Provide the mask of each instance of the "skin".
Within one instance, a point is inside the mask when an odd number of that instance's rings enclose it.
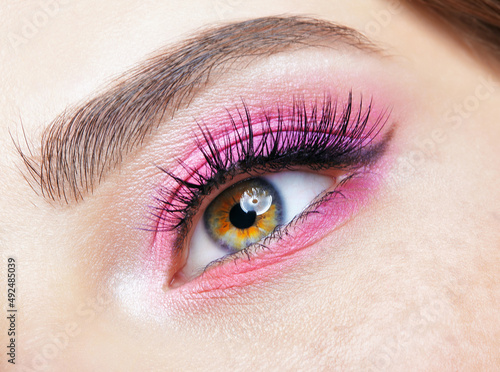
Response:
[[[21,370],[79,371],[106,370],[490,370],[500,365],[500,190],[497,185],[500,174],[500,104],[500,69],[486,55],[466,50],[459,37],[427,13],[402,5],[395,7],[384,0],[328,1],[299,2],[283,1],[213,1],[123,2],[60,4],[60,10],[26,42],[16,46],[2,37],[0,60],[1,92],[0,119],[0,250],[2,254],[2,293],[6,293],[7,257],[15,257],[17,264],[16,366]],[[308,72],[308,53],[293,53],[277,63],[255,63],[239,74],[226,75],[150,137],[144,146],[129,155],[82,204],[66,206],[49,203],[35,194],[23,177],[23,165],[11,138],[23,138],[21,121],[29,142],[36,145],[45,126],[64,109],[92,95],[110,80],[157,50],[211,23],[291,13],[315,16],[358,29],[386,49],[391,58],[359,62],[380,70],[384,88],[361,83],[361,87],[393,103],[399,125],[390,153],[389,171],[382,173],[386,180],[371,201],[342,226],[329,231],[282,273],[230,294],[224,293],[214,300],[176,304],[163,300],[159,288],[146,285],[148,275],[139,269],[144,246],[151,242],[151,236],[134,228],[143,221],[152,187],[162,179],[153,162],[172,165],[183,148],[174,144],[183,139],[182,131],[193,117],[208,116],[231,104],[233,98],[259,96],[262,82],[249,83],[256,72],[285,84],[287,79],[278,73],[285,63],[297,64],[296,76]],[[21,33],[24,17],[31,20],[40,6],[17,3],[4,4],[5,21],[0,26],[2,34]],[[331,55],[333,68],[349,71],[354,81],[363,81],[363,73],[345,65],[342,49]],[[2,315],[1,345],[8,345],[7,322]],[[2,369],[11,367],[2,357]],[[341,79],[341,88],[350,84]]]

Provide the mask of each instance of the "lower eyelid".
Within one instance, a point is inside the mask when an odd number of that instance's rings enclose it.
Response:
[[[284,230],[256,245],[250,247],[247,251],[238,253],[233,256],[228,256],[209,265],[201,276],[178,287],[174,286],[169,292],[173,296],[183,296],[198,293],[204,296],[219,298],[225,290],[230,288],[233,290],[277,277],[289,266],[300,265],[305,255],[311,254],[307,248],[344,224],[372,197],[378,178],[375,174],[360,172],[344,183],[334,191],[329,191],[318,199],[302,216],[300,215]],[[274,266],[279,265],[279,270]]]

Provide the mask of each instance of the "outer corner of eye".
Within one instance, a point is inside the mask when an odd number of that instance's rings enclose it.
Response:
[[[309,207],[312,201],[325,191],[332,188],[338,180],[334,176],[302,171],[285,171],[264,176],[248,178],[237,183],[223,190],[204,210],[200,212],[201,216],[194,227],[190,240],[186,248],[185,262],[175,274],[171,283],[171,287],[175,288],[200,276],[209,265],[227,256],[237,257],[240,252],[249,258],[252,246],[268,237],[276,230],[284,227]]]

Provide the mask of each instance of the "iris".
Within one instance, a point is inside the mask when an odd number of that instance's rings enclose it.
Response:
[[[277,226],[283,224],[283,210],[281,198],[277,190],[268,182],[262,178],[251,178],[235,184],[224,191],[209,205],[204,214],[204,220],[205,228],[212,240],[231,253],[239,251],[271,234]]]

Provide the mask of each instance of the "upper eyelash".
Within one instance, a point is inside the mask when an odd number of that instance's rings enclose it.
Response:
[[[277,107],[277,113],[274,118],[264,112],[264,120],[260,122],[261,132],[260,142],[254,142],[254,126],[249,108],[243,102],[243,112],[238,110],[236,117],[227,112],[232,129],[216,140],[208,129],[199,124],[201,138],[195,136],[196,144],[205,161],[208,171],[204,173],[179,161],[181,168],[187,171],[190,177],[188,182],[170,171],[159,167],[174,182],[171,187],[161,187],[156,198],[158,205],[152,208],[156,220],[155,231],[167,231],[178,229],[180,239],[177,245],[182,248],[181,242],[186,235],[191,221],[202,201],[214,188],[224,184],[237,174],[265,172],[276,172],[296,166],[306,166],[315,170],[334,168],[344,169],[357,165],[364,165],[369,161],[362,150],[370,143],[369,139],[375,137],[388,119],[389,110],[382,112],[375,120],[369,130],[365,132],[373,106],[372,100],[364,111],[361,98],[358,111],[353,114],[353,105],[352,92],[349,92],[348,100],[340,112],[337,104],[328,95],[319,106],[317,102],[308,110],[304,100],[294,99],[292,114],[288,116],[283,116],[283,109]]]

